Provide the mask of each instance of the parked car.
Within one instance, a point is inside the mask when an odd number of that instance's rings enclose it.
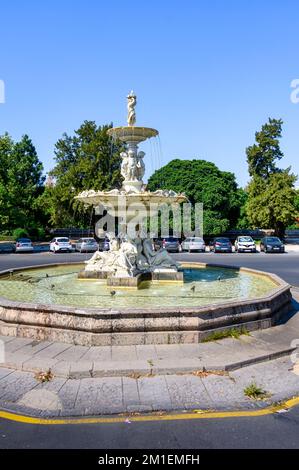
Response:
[[[98,247],[99,251],[108,251],[110,248],[110,243],[108,238],[101,238],[103,239],[99,239]]]
[[[93,238],[80,238],[75,245],[75,250],[81,252],[94,252],[98,250],[99,246],[95,239]]]
[[[206,246],[204,240],[200,237],[188,237],[182,242],[181,247],[182,251],[187,251],[191,252],[192,251],[198,251],[205,252]]]
[[[16,240],[15,248],[14,252],[15,250],[16,253],[33,252],[34,250],[31,240],[27,238],[20,238]]]
[[[266,237],[261,240],[260,249],[266,253],[272,253],[277,252],[284,253],[285,251],[285,247],[282,241],[277,237]]]
[[[227,238],[222,237],[218,237],[213,239],[210,245],[210,250],[213,251],[215,252],[213,253],[219,253],[223,252],[232,253],[232,246],[231,241]]]
[[[172,237],[169,237],[161,239],[156,239],[154,242],[154,246],[156,250],[160,249],[161,247],[166,249],[169,252],[176,252],[176,253],[180,251],[180,243],[178,238]]]
[[[254,253],[258,250],[256,250],[256,246],[254,240],[249,236],[238,236],[235,242],[235,251],[240,252],[238,253],[245,252],[250,252]]]
[[[50,243],[50,251],[54,253],[61,252],[72,252],[73,250],[72,245],[69,239],[70,238],[62,237],[54,237]]]

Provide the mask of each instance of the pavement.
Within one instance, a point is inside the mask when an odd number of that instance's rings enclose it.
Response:
[[[55,417],[102,415],[125,413],[143,413],[157,411],[173,411],[196,409],[207,410],[212,409],[221,410],[261,408],[299,394],[299,359],[297,366],[296,348],[299,344],[299,303],[299,289],[294,289],[294,312],[284,323],[270,329],[253,332],[249,335],[242,335],[239,339],[229,338],[211,342],[195,344],[86,347],[62,343],[33,341],[27,338],[0,337],[2,348],[2,361],[0,369],[0,409],[34,416]],[[244,389],[253,383],[266,392],[265,399],[257,401],[245,396]],[[41,383],[41,374],[50,371],[49,381]]]

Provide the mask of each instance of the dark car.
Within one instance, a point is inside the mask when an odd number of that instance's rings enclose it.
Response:
[[[260,246],[260,250],[265,252],[266,253],[273,253],[277,252],[280,253],[284,253],[285,251],[285,247],[282,241],[277,237],[266,237],[261,240]]]
[[[214,238],[210,244],[210,250],[213,251],[215,252],[213,253],[222,253],[220,252],[232,253],[232,244],[229,238],[219,237],[218,238]]]
[[[107,238],[100,238],[98,242],[98,247],[99,251],[109,251],[110,247],[109,239]]]
[[[178,238],[172,237],[165,237],[167,238],[160,239],[156,239],[154,242],[154,246],[156,250],[161,249],[159,248],[164,248],[169,252],[174,252],[178,253],[180,250],[180,242]]]

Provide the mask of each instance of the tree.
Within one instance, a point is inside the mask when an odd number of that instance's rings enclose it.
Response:
[[[297,213],[294,202],[295,195],[294,184],[298,178],[295,175],[290,173],[290,169],[271,174],[266,182],[263,178],[256,177],[250,184],[248,190],[247,214],[254,226],[265,228],[269,227],[274,229],[277,236],[284,237],[285,228],[289,225],[293,223],[296,217]]]
[[[10,136],[7,133],[0,137],[0,231],[3,232],[9,230],[10,219],[9,208],[8,179],[8,169],[11,162],[11,157],[13,149],[13,142]]]
[[[91,225],[91,210],[85,210],[83,204],[73,198],[80,192],[87,189],[106,190],[120,187],[122,182],[120,171],[121,158],[119,154],[123,147],[121,143],[115,142],[108,136],[107,131],[111,126],[106,125],[98,127],[94,121],[85,121],[73,136],[64,135],[55,145],[55,158],[56,164],[50,175],[55,178],[55,185],[47,187],[43,196],[43,200],[52,225],[64,227],[69,226],[82,226]]]
[[[250,224],[247,213],[247,210],[248,192],[243,189],[244,188],[239,188],[237,192],[237,196],[239,201],[239,215],[238,219],[236,223],[236,229],[241,230],[250,228]]]
[[[40,222],[40,208],[36,206],[36,201],[43,191],[43,187],[44,177],[42,176],[43,166],[39,159],[35,148],[30,138],[25,134],[20,141],[16,143],[6,134],[0,137],[0,214],[0,231],[6,231],[11,230],[17,227],[24,227],[28,228],[38,226]]]
[[[269,118],[268,123],[263,125],[261,131],[255,134],[256,143],[246,149],[247,159],[250,177],[259,176],[263,178],[268,178],[272,172],[277,171],[276,162],[282,158],[283,154],[280,148],[279,140],[282,135],[282,129],[283,121]]]
[[[269,123],[265,124],[260,132],[256,133],[256,139],[257,143],[246,149],[249,172],[252,178],[248,186],[248,199],[246,205],[246,211],[250,222],[253,226],[263,228],[273,228],[277,236],[283,237],[285,232],[286,227],[294,222],[297,213],[295,205],[296,192],[295,188],[295,184],[297,177],[292,173],[290,168],[284,170],[280,169],[276,166],[276,162],[282,158],[284,153],[280,150],[279,139],[281,136],[282,124],[282,120],[269,119]]]
[[[221,233],[234,226],[239,217],[240,211],[240,200],[238,194],[238,188],[235,177],[232,173],[220,171],[215,164],[202,160],[185,160],[175,159],[155,172],[149,179],[148,184],[148,189],[152,191],[159,189],[164,189],[173,190],[177,192],[184,192],[193,206],[196,203],[203,203],[204,211],[204,227],[205,233],[210,235]]]

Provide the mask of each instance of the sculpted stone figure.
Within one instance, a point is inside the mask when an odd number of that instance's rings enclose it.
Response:
[[[86,271],[96,271],[101,270],[110,273],[116,277],[125,277],[132,276],[135,272],[137,268],[136,262],[138,257],[136,245],[128,239],[124,241],[120,244],[119,240],[115,238],[110,238],[110,250],[105,252],[96,251],[90,260],[86,262]]]
[[[137,155],[137,177],[139,181],[142,181],[145,173],[145,165],[143,159],[144,155],[145,157],[145,152],[141,151],[139,151]]]
[[[157,252],[153,250],[152,242],[149,238],[143,239],[143,253],[147,260],[151,268],[170,268],[177,269],[178,266],[176,262],[170,257],[168,253],[164,248],[160,248]]]
[[[125,152],[121,152],[120,157],[121,155],[122,160],[121,167],[121,174],[125,180],[129,180],[128,167],[128,154]]]
[[[134,239],[134,243],[137,249],[137,256],[136,265],[138,270],[141,271],[145,271],[149,270],[149,263],[146,257],[143,253],[143,241],[138,235],[138,237]]]
[[[128,106],[128,116],[127,120],[128,126],[134,126],[136,122],[136,118],[135,107],[137,103],[137,99],[135,94],[134,94],[132,90],[131,92],[127,97],[128,103],[127,108]]]

